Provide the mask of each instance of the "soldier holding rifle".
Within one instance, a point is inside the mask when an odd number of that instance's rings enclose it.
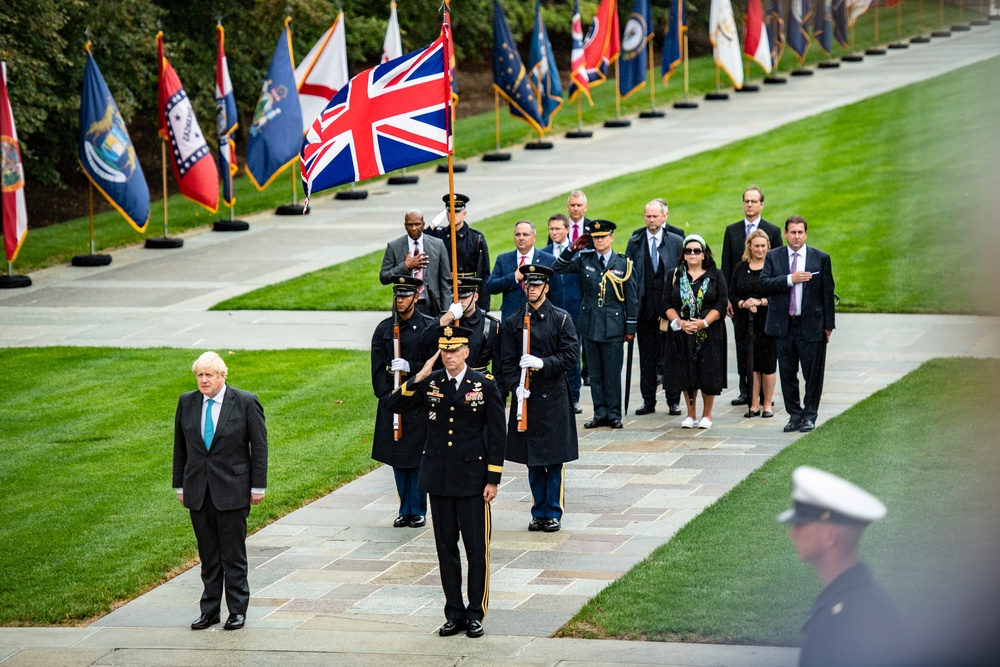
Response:
[[[502,390],[514,393],[516,400],[510,411],[507,433],[506,460],[527,464],[529,483],[533,497],[532,516],[528,529],[534,531],[556,532],[560,529],[564,506],[564,463],[578,458],[578,444],[574,409],[567,373],[576,362],[578,349],[576,331],[569,313],[553,305],[547,298],[552,270],[540,263],[522,266],[527,300],[525,308],[509,317],[501,329],[500,383]]]

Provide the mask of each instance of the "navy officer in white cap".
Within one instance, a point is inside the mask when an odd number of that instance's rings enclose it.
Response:
[[[886,506],[870,493],[839,477],[809,466],[800,466],[793,473],[792,508],[779,515],[778,520],[791,525],[790,534],[801,559],[814,566],[825,586],[813,605],[803,629],[804,637],[799,663],[800,667],[831,666],[864,666],[900,664],[910,644],[902,620],[894,603],[886,591],[875,581],[869,568],[858,558],[858,547],[867,525],[886,516]]]

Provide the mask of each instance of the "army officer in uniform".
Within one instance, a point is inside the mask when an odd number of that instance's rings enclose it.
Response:
[[[594,417],[583,425],[586,429],[607,425],[615,429],[623,428],[621,374],[624,358],[622,341],[634,341],[637,326],[638,304],[637,285],[631,260],[611,249],[616,223],[605,220],[593,220],[588,223],[588,233],[581,236],[562,253],[552,267],[556,273],[576,273],[580,275],[582,296],[581,313],[578,325],[590,371],[591,391],[594,408]],[[594,250],[585,250],[592,238]]]
[[[426,411],[428,422],[427,435],[420,460],[419,488],[429,494],[441,580],[446,599],[445,611],[446,621],[439,631],[440,636],[452,636],[464,631],[468,637],[481,637],[484,631],[482,623],[488,610],[491,519],[490,502],[495,498],[501,477],[505,443],[504,405],[493,376],[473,370],[467,365],[469,329],[457,326],[439,327],[439,351],[429,359],[415,376],[393,392],[387,402],[387,408],[397,412]],[[462,597],[462,571],[458,542],[460,533],[468,563],[467,585],[468,603]],[[432,370],[439,357],[445,368]]]
[[[547,298],[552,270],[540,263],[522,266],[527,303],[525,308],[513,314],[504,322],[501,335],[500,382],[505,392],[512,392],[527,411],[526,431],[520,432],[516,406],[510,410],[507,434],[506,460],[526,464],[533,501],[529,531],[557,532],[560,528],[564,507],[564,463],[579,458],[575,414],[567,373],[576,364],[578,347],[575,328],[568,312],[553,305]],[[523,353],[524,316],[529,316],[529,353]],[[521,387],[521,373],[526,370],[528,388]]]

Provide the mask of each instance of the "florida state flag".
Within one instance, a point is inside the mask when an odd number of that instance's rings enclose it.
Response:
[[[193,107],[176,73],[164,55],[162,39],[163,33],[159,32],[156,37],[159,63],[159,135],[168,140],[174,175],[183,196],[213,212],[217,211],[219,190],[218,173],[209,148],[195,116]]]
[[[27,218],[24,191],[24,176],[16,130],[7,92],[6,77],[6,62],[0,62],[0,151],[2,151],[2,170],[0,174],[2,181],[2,230],[6,259],[10,262],[14,261],[27,233]]]

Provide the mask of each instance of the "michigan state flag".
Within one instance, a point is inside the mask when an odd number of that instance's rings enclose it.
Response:
[[[625,98],[645,86],[648,66],[647,49],[647,43],[652,36],[651,29],[652,24],[649,4],[648,0],[635,0],[633,5],[631,14],[626,22],[621,42],[621,53],[619,65],[619,79],[618,84],[621,97]]]
[[[85,45],[86,61],[81,100],[79,139],[79,162],[85,174],[94,186],[137,231],[144,232],[148,223],[150,210],[150,196],[148,186],[120,112],[90,51],[90,42]]]

